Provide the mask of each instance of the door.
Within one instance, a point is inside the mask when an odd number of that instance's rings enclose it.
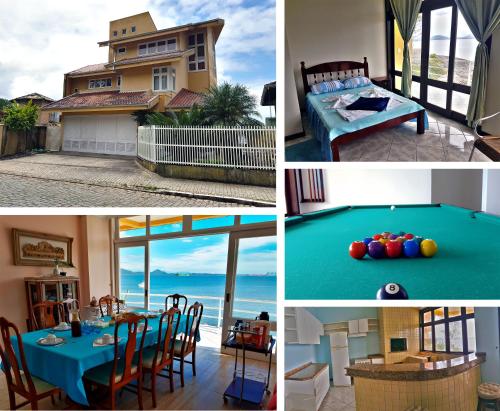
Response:
[[[149,309],[148,295],[149,293],[149,260],[148,256],[149,252],[149,247],[147,242],[133,242],[131,243],[117,245],[115,249],[116,272],[117,286],[119,293],[119,298],[125,301],[125,304],[129,307],[145,309]]]
[[[66,151],[122,155],[130,155],[135,156],[137,151],[137,125],[132,116],[125,114],[123,115],[64,116],[63,121],[63,150]]]
[[[277,315],[276,310],[276,249],[277,245],[275,228],[267,228],[235,233],[231,233],[229,241],[228,272],[226,283],[226,292],[224,304],[224,313],[223,328],[224,332],[238,320],[254,320],[263,310],[269,313],[271,324],[271,329],[275,332]]]

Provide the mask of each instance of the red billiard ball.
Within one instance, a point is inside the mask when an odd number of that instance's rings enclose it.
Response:
[[[356,241],[350,244],[349,251],[350,256],[356,259],[362,259],[366,253],[367,252],[367,248],[364,242],[362,241]]]
[[[414,235],[410,233],[408,233],[404,235],[405,238],[409,240],[413,239],[414,237]]]
[[[381,234],[374,234],[372,238],[377,241],[383,237]]]
[[[402,243],[396,240],[391,240],[385,245],[386,255],[390,258],[397,258],[401,256],[402,248]]]

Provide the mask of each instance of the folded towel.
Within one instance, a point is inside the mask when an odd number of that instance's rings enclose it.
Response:
[[[390,97],[361,97],[353,103],[345,107],[348,110],[358,110],[375,111],[379,112],[385,110],[389,102]]]

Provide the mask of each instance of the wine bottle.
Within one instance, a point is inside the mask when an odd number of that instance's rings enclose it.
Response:
[[[79,337],[82,335],[81,322],[78,313],[76,309],[72,311],[71,316],[71,333],[72,337]]]

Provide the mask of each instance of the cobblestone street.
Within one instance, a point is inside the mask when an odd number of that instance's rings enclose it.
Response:
[[[125,206],[129,207],[156,206],[187,206],[204,207],[217,206],[228,207],[241,205],[252,206],[275,206],[275,188],[167,178],[161,177],[143,168],[132,158],[123,157],[76,155],[48,153],[8,159],[0,161],[0,206],[31,206]]]
[[[36,178],[0,175],[0,207],[228,207],[243,206],[239,204],[185,197],[151,193],[134,190],[96,186],[78,183],[70,183],[58,181],[46,181]]]

